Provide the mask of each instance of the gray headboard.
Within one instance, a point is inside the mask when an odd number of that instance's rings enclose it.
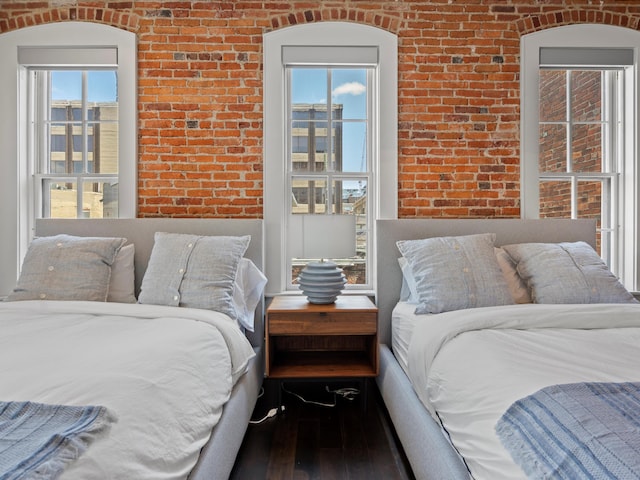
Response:
[[[253,261],[264,272],[263,220],[254,219],[214,219],[180,218],[137,218],[135,219],[37,219],[35,236],[49,236],[63,233],[79,236],[105,236],[126,237],[129,243],[135,244],[135,259],[136,293],[138,293],[148,262],[154,242],[154,234],[159,231],[173,233],[186,233],[200,235],[228,235],[232,236],[251,235],[251,241],[245,256]],[[247,336],[255,347],[261,345],[263,340],[263,304],[256,311],[256,330],[254,334],[248,333]]]
[[[570,242],[582,240],[595,247],[596,237],[596,220],[586,219],[576,220],[558,219],[524,220],[518,219],[402,219],[398,220],[377,220],[377,270],[376,301],[379,311],[379,335],[380,343],[391,344],[391,313],[399,298],[402,281],[402,274],[397,260],[400,255],[395,241],[445,236],[451,236],[484,233],[496,233],[496,246],[515,243],[536,242]]]

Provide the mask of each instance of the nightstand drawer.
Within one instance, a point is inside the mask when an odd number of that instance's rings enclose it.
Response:
[[[290,313],[269,313],[269,334],[274,335],[316,334],[333,335],[366,334],[374,334],[377,330],[377,313],[361,312],[336,312],[329,314],[320,312],[298,313],[294,314]]]

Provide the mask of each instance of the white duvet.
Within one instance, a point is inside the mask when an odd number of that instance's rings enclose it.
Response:
[[[441,422],[450,435],[453,444],[465,460],[474,478],[478,480],[520,479],[526,477],[502,446],[494,430],[496,422],[512,403],[548,385],[587,381],[619,382],[640,380],[640,304],[554,305],[525,305],[479,308],[434,315],[419,315],[409,347],[409,376],[422,402]]]
[[[118,419],[105,437],[98,440],[63,474],[62,479],[137,479],[185,479],[196,463],[200,449],[207,441],[236,380],[241,376],[254,353],[249,342],[231,319],[220,313],[202,310],[147,305],[89,302],[24,301],[20,302],[0,302],[0,400],[9,401],[25,400],[56,404],[106,406]]]

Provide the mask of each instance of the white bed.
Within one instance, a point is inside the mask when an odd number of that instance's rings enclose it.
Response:
[[[640,380],[640,305],[635,303],[565,304],[516,304],[462,309],[432,314],[416,314],[416,298],[401,300],[402,274],[398,265],[397,241],[496,232],[495,245],[541,242],[549,243],[582,241],[595,245],[595,226],[591,221],[449,220],[378,221],[378,266],[379,272],[377,289],[381,336],[381,373],[377,382],[417,479],[517,479],[526,477],[499,440],[495,427],[502,414],[515,402],[549,385],[583,382],[636,382]]]
[[[70,479],[142,478],[155,479],[228,479],[262,384],[263,372],[262,296],[257,303],[253,318],[254,332],[245,332],[235,315],[206,309],[162,305],[152,298],[165,282],[163,277],[154,283],[147,277],[147,305],[116,302],[35,300],[1,302],[0,323],[4,333],[0,340],[0,364],[14,366],[0,370],[0,399],[66,405],[103,405],[117,419],[106,434],[90,445],[86,452],[66,469],[61,478]],[[135,291],[139,295],[157,232],[196,235],[215,243],[227,236],[232,243],[244,237],[244,257],[261,269],[263,265],[262,222],[258,220],[131,219],[127,220],[39,220],[36,231],[37,237],[46,238],[62,233],[79,237],[124,237],[135,246]],[[188,272],[180,286],[181,306],[187,297],[185,284]],[[168,235],[155,243],[169,240],[182,242],[186,237]],[[153,268],[163,268],[157,258]]]

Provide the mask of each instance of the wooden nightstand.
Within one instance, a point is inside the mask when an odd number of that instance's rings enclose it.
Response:
[[[267,309],[265,326],[266,344],[266,373],[268,377],[281,379],[314,378],[376,377],[378,373],[377,308],[366,296],[353,296],[341,295],[334,304],[323,305],[311,304],[302,296],[279,296],[274,298]]]

